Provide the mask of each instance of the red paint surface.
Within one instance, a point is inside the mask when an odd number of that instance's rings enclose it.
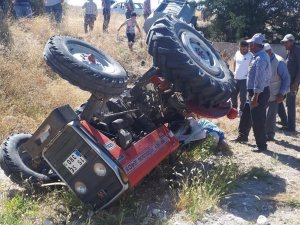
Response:
[[[171,153],[177,149],[179,145],[179,143],[177,139],[167,127],[163,126],[155,130],[137,142],[132,145],[126,150],[121,149],[117,144],[113,142],[107,137],[99,131],[93,127],[85,121],[82,121],[81,124],[98,142],[104,146],[110,146],[109,151],[115,159],[119,161],[128,177],[129,178],[130,186],[131,188],[137,184],[148,174],[163,160]]]

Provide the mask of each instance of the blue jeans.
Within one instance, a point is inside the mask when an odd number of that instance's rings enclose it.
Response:
[[[54,16],[54,18],[57,24],[61,23],[62,17],[62,6],[61,3],[57,4],[52,6],[45,6],[45,11],[51,18],[52,20]]]
[[[18,3],[14,5],[14,9],[16,14],[16,18],[18,19],[23,18],[32,18],[32,11],[30,3]]]

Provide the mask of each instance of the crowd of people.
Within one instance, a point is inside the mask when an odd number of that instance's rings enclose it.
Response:
[[[126,9],[125,14],[126,19],[124,23],[122,23],[117,32],[124,26],[126,26],[126,34],[128,41],[128,46],[131,52],[133,50],[133,46],[135,39],[136,33],[135,28],[137,28],[142,37],[141,30],[136,20],[137,15],[135,11],[133,0],[126,0],[124,5]],[[82,7],[85,9],[84,24],[84,29],[86,34],[88,31],[92,31],[94,27],[94,23],[96,20],[98,13],[97,5],[95,4],[93,0],[87,0]],[[111,0],[102,0],[103,18],[103,33],[108,33],[111,11]],[[147,19],[151,13],[151,0],[144,0],[144,18]]]
[[[300,46],[296,45],[294,36],[288,33],[281,41],[287,51],[286,59],[284,59],[273,51],[271,45],[265,42],[264,34],[256,34],[250,39],[240,42],[240,47],[234,57],[234,76],[237,86],[237,90],[232,97],[232,103],[234,108],[239,108],[240,121],[238,129],[239,133],[238,137],[232,141],[244,143],[248,141],[249,133],[252,127],[257,146],[252,150],[255,152],[261,152],[267,150],[267,141],[275,141],[276,125],[276,117],[278,113],[280,115],[282,127],[279,129],[291,132],[296,132],[296,96],[300,81]],[[239,94],[240,106],[238,107],[237,99]],[[287,115],[284,104],[286,100],[287,110]]]
[[[126,35],[128,39],[128,46],[131,51],[133,44],[135,41],[135,27],[142,33],[140,29],[136,20],[137,14],[135,13],[135,9],[133,0],[126,0],[124,5],[126,9],[125,13],[126,21],[122,24],[120,28],[126,25]],[[62,20],[63,9],[62,4],[65,0],[44,0],[44,10],[46,14],[50,17],[51,23],[52,21],[58,28]],[[93,31],[95,22],[97,18],[98,14],[98,8],[96,3],[92,0],[87,0],[82,7],[85,11],[84,12],[84,29],[85,33]],[[13,4],[15,15],[17,19],[26,18],[32,18],[33,14],[32,8],[29,0],[14,0]],[[102,28],[104,33],[108,33],[111,14],[111,0],[102,0],[103,24]],[[144,18],[146,19],[151,13],[151,0],[144,0]]]

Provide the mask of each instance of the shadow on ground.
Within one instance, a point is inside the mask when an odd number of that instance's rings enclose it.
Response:
[[[275,140],[275,142],[276,144],[284,147],[290,149],[300,152],[300,146],[298,145],[291,144],[289,141],[281,140]]]
[[[284,193],[286,190],[286,185],[285,180],[278,176],[272,174],[261,167],[255,167],[239,180],[238,185],[234,188],[231,191],[223,201],[222,199],[221,205],[223,209],[245,220],[250,221],[256,221],[259,215],[263,215],[267,217],[276,211],[276,202],[268,199],[280,193]]]
[[[264,154],[274,158],[283,164],[288,166],[299,171],[300,171],[300,159],[298,159],[290,155],[288,155],[271,151],[269,150],[265,150],[267,151],[263,151]]]

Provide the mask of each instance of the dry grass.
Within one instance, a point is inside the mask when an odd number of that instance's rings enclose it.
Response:
[[[16,132],[33,132],[39,124],[53,108],[67,103],[76,108],[89,97],[89,93],[82,91],[78,88],[71,85],[61,79],[50,70],[44,63],[42,54],[44,46],[49,37],[56,34],[68,35],[81,38],[103,50],[109,54],[123,65],[129,73],[130,77],[141,75],[151,64],[151,58],[147,55],[146,46],[141,47],[138,43],[134,46],[135,52],[131,53],[128,51],[126,40],[119,42],[116,39],[116,31],[119,26],[124,20],[124,16],[113,16],[110,28],[110,33],[104,35],[101,30],[102,24],[102,16],[98,17],[95,25],[95,29],[93,33],[87,35],[83,33],[83,20],[82,13],[77,11],[67,11],[62,25],[59,30],[52,27],[49,23],[48,19],[44,17],[38,17],[28,21],[10,22],[10,34],[13,40],[13,47],[9,50],[0,52],[0,108],[2,115],[0,122],[0,133],[2,141],[9,133]],[[139,66],[142,60],[146,61],[145,67]]]

